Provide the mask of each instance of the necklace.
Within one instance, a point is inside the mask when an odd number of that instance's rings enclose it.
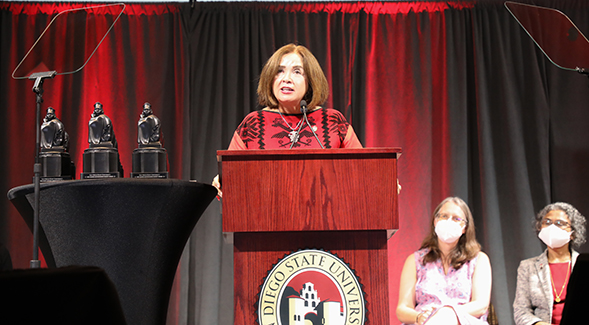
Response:
[[[567,270],[567,274],[559,295],[556,291],[556,289],[553,278],[552,273],[551,274],[551,279],[552,285],[555,295],[555,299],[556,303],[559,303],[561,300],[561,298],[560,298],[563,293],[565,287],[568,281],[569,276],[570,272],[571,262],[569,259],[568,269]]]
[[[285,123],[291,130],[289,133],[290,142],[292,143],[296,143],[299,139],[299,135],[297,131],[299,128],[303,120],[304,119],[300,119],[298,123],[295,127],[292,127],[286,120],[283,115],[280,111],[280,109],[278,109],[278,111],[281,117]]]

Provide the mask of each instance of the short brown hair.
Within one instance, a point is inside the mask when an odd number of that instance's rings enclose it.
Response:
[[[461,199],[457,197],[448,197],[441,202],[436,208],[431,216],[430,225],[430,233],[424,240],[420,249],[429,248],[430,250],[424,257],[423,264],[434,262],[440,258],[441,258],[441,252],[438,246],[438,238],[435,229],[434,223],[436,216],[443,205],[449,202],[453,203],[459,207],[463,212],[466,218],[465,232],[459,239],[456,247],[454,247],[449,256],[452,267],[456,269],[460,268],[464,263],[474,258],[480,251],[481,246],[476,239],[476,236],[473,216],[467,204]]]
[[[322,69],[314,55],[304,46],[291,43],[284,46],[279,49],[268,59],[261,72],[257,91],[259,104],[263,106],[267,106],[271,108],[278,108],[278,102],[273,92],[273,83],[278,72],[282,57],[287,54],[293,53],[297,54],[301,57],[308,87],[307,92],[303,98],[307,103],[308,108],[311,109],[322,104],[327,100],[329,93],[329,85]]]

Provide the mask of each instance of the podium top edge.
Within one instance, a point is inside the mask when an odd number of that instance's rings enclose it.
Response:
[[[218,160],[222,160],[222,157],[229,156],[294,156],[301,155],[299,156],[344,155],[385,155],[393,157],[394,156],[398,158],[402,154],[402,149],[398,147],[383,148],[355,148],[354,149],[348,148],[326,149],[276,149],[262,150],[258,149],[252,150],[218,150],[217,153]]]

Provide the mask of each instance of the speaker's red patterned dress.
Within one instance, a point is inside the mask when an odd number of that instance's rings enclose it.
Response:
[[[297,130],[302,123],[299,139],[291,148],[314,149],[321,148],[309,126],[303,121],[303,114],[280,114],[276,111],[260,110],[247,115],[236,130],[229,146],[228,150],[251,149],[290,149],[292,133]],[[310,125],[325,148],[363,148],[351,126],[340,112],[333,109],[319,108],[307,113]]]

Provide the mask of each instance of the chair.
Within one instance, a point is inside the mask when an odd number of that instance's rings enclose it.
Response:
[[[488,311],[488,315],[487,320],[489,324],[490,325],[498,325],[498,321],[494,307],[492,303],[490,303]]]

